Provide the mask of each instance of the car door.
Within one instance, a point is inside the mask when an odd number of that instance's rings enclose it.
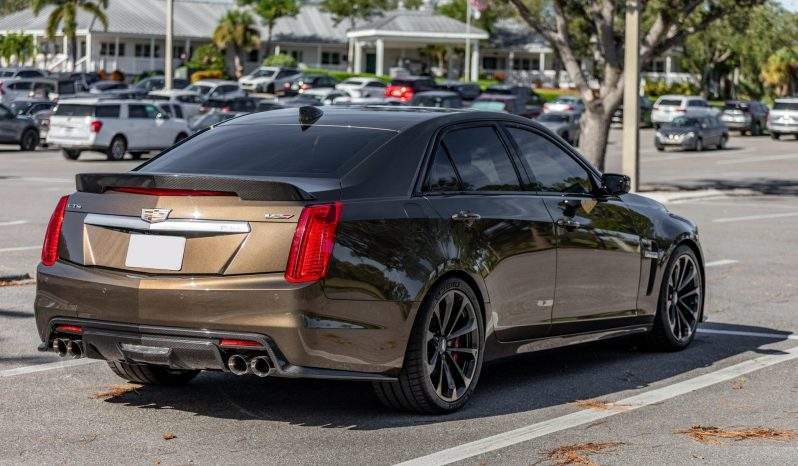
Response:
[[[9,108],[4,105],[0,104],[0,141],[7,142],[16,142],[16,136],[17,130],[16,119],[14,113]]]
[[[545,336],[548,332],[554,295],[556,255],[552,220],[539,195],[523,191],[518,169],[508,150],[508,143],[497,125],[483,122],[449,128],[437,141],[424,187],[425,196],[450,231],[446,248],[450,253],[453,267],[465,269],[483,278],[492,310],[497,337],[505,342]]]
[[[642,261],[640,234],[641,216],[625,205],[622,198],[597,195],[595,175],[563,145],[539,131],[523,126],[508,126],[507,130],[518,152],[519,157],[531,180],[531,188],[541,196],[555,223],[557,251],[556,283],[551,334],[569,334],[615,327],[635,320],[639,280]]]

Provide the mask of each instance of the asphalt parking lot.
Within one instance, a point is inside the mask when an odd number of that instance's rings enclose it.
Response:
[[[0,463],[120,463],[153,464],[218,463],[389,464],[415,460],[416,464],[561,464],[585,460],[600,464],[796,464],[798,456],[798,408],[798,312],[798,141],[732,136],[726,151],[658,153],[652,146],[652,130],[643,131],[641,147],[641,179],[645,190],[656,190],[659,196],[686,192],[694,194],[668,203],[668,209],[698,221],[706,255],[710,316],[692,346],[680,353],[660,354],[643,352],[628,340],[587,345],[514,357],[487,365],[474,398],[464,410],[446,417],[399,414],[382,407],[365,383],[264,379],[204,373],[184,388],[155,388],[124,385],[102,362],[83,360],[63,365],[57,356],[38,352],[32,305],[35,288],[29,281],[0,287]],[[24,153],[11,146],[1,146],[0,159],[0,276],[35,272],[43,232],[57,197],[74,190],[74,173],[127,170],[137,162],[108,163],[101,154],[89,154],[73,163],[51,149]],[[619,171],[620,131],[613,129],[607,171]]]

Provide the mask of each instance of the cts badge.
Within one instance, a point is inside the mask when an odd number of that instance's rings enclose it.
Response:
[[[152,209],[142,209],[141,214],[141,219],[149,223],[156,223],[165,221],[168,217],[172,209],[164,209],[154,208]]]

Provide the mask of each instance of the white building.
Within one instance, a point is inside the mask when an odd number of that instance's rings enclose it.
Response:
[[[399,66],[416,73],[448,71],[450,77],[462,76],[466,37],[470,40],[472,75],[503,75],[516,82],[550,84],[558,72],[552,48],[518,21],[501,20],[493,37],[476,27],[468,28],[463,22],[435,13],[430,5],[419,11],[398,9],[359,23],[351,31],[347,20],[336,25],[331,14],[322,11],[316,2],[305,2],[297,17],[278,19],[273,32],[274,51],[293,55],[303,66],[342,70],[348,68],[351,54],[353,70],[386,75],[391,68]],[[85,71],[119,70],[128,75],[164,68],[165,0],[110,0],[107,11],[108,25],[107,29],[89,13],[80,10],[77,19],[78,56],[74,68]],[[196,47],[209,43],[213,32],[224,13],[235,6],[234,0],[174,0],[174,66],[182,65]],[[21,31],[34,36],[40,52],[34,60],[34,65],[54,71],[70,70],[67,39],[60,37],[48,41],[44,32],[51,7],[47,7],[36,17],[30,8],[0,18],[0,34]],[[655,62],[653,70],[658,78],[678,81],[674,61],[667,57]],[[260,48],[249,53],[244,63],[247,70],[256,67],[266,54],[264,42]],[[266,41],[267,32],[261,27],[261,38]]]

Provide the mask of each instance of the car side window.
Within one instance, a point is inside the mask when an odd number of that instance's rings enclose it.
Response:
[[[424,191],[429,192],[460,191],[460,184],[450,159],[444,146],[441,143],[436,151],[434,159],[423,188]]]
[[[579,194],[588,194],[592,192],[593,186],[587,171],[571,156],[554,143],[543,136],[531,131],[512,127],[507,129],[517,145],[520,157],[533,181],[531,189],[537,191]]]
[[[520,191],[520,184],[516,170],[505,148],[493,126],[483,126],[458,129],[448,132],[443,139],[443,143],[453,162],[462,184],[460,188],[464,191]]]
[[[120,113],[120,105],[101,105],[96,107],[95,112],[95,116],[99,118],[103,117],[106,118],[118,118]]]
[[[158,114],[161,113],[155,106],[147,104],[146,105],[136,104],[131,104],[129,107],[129,118],[155,119]]]
[[[385,87],[385,84],[381,82],[368,82],[370,83],[366,84],[366,87],[383,88]]]

